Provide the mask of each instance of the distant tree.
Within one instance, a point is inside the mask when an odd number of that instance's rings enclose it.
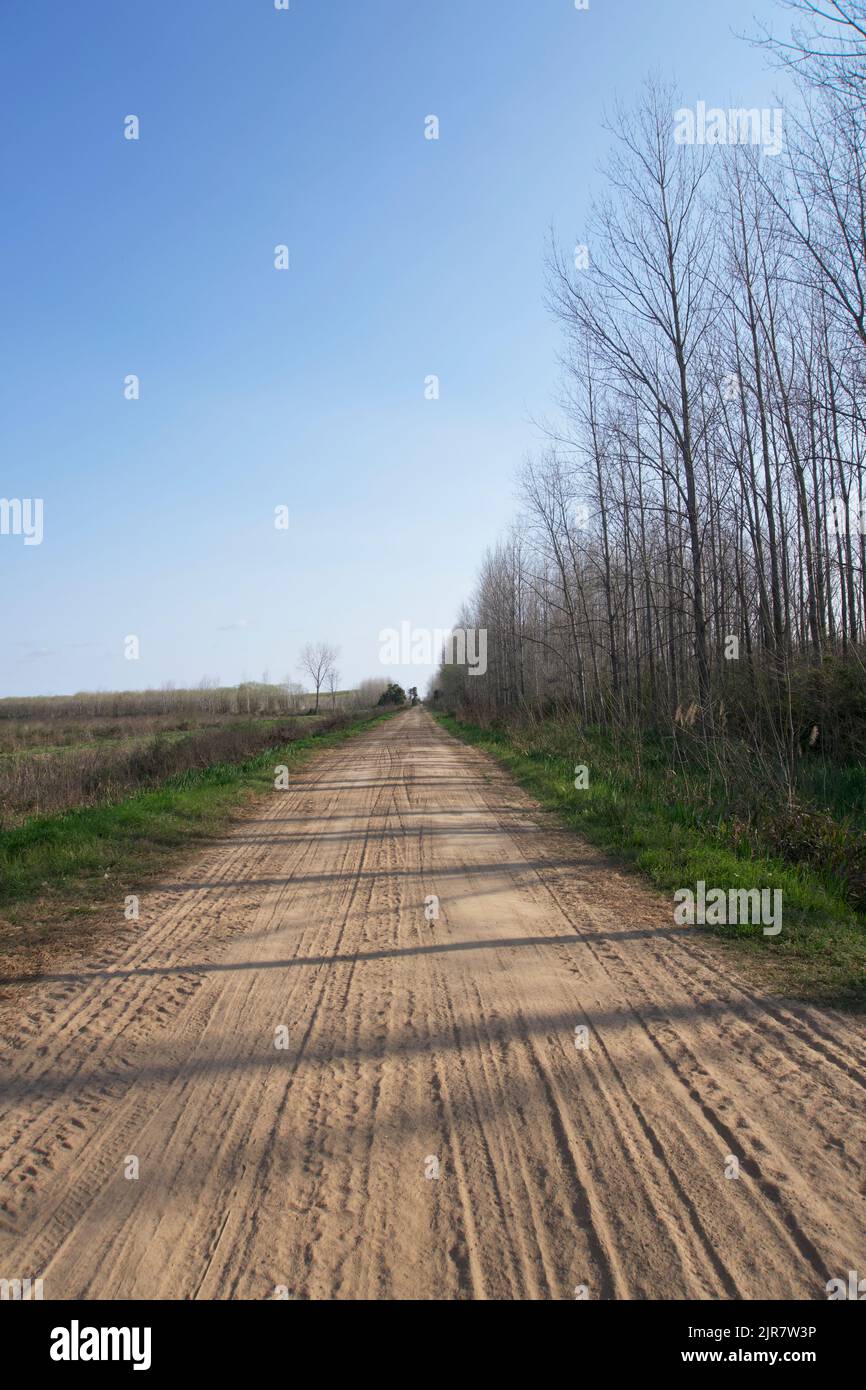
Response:
[[[402,687],[396,683],[390,683],[377,702],[379,706],[392,705],[400,705],[406,703],[406,694]]]
[[[313,712],[318,713],[320,692],[339,653],[339,649],[324,642],[307,643],[301,652],[298,664],[300,670],[310,677],[315,689],[315,708]]]
[[[299,708],[304,694],[304,689],[301,684],[292,680],[291,676],[287,674],[282,680],[281,685],[283,689],[285,706],[287,710],[295,710]]]
[[[388,681],[381,677],[372,677],[361,681],[353,697],[353,703],[356,708],[369,709],[376,705],[380,696],[387,687]]]
[[[332,709],[336,709],[336,696],[339,684],[340,674],[336,667],[331,666],[327,673],[327,684],[332,700]]]
[[[419,699],[417,687],[414,686],[409,688],[407,693],[412,705],[416,705]]]

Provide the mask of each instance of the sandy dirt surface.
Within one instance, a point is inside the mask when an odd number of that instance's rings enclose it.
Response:
[[[99,958],[63,966],[26,991],[4,1051],[0,1109],[0,1277],[43,1277],[45,1298],[424,1298],[568,1298],[583,1286],[589,1298],[826,1298],[826,1280],[865,1268],[866,1036],[857,1022],[764,996],[743,981],[718,946],[672,924],[671,903],[550,822],[489,758],[454,741],[418,708],[323,753],[228,835],[142,899],[141,914]],[[439,897],[439,920],[426,920],[425,899]]]

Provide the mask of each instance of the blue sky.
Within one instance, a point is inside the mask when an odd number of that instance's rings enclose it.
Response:
[[[0,695],[192,684],[208,673],[223,680],[293,677],[303,642],[323,638],[340,645],[343,684],[383,673],[426,686],[428,671],[380,667],[378,632],[389,627],[445,628],[454,620],[486,547],[506,529],[515,511],[514,472],[541,440],[532,419],[554,416],[558,335],[544,306],[544,249],[550,225],[567,245],[580,240],[607,140],[601,124],[605,104],[632,97],[649,70],[678,79],[685,103],[768,104],[778,83],[761,55],[735,37],[780,12],[770,0],[593,0],[587,13],[568,0],[297,0],[283,13],[269,0],[88,0],[85,6],[4,0],[0,22],[0,87],[4,104],[0,497],[45,499],[42,544],[0,534]],[[290,270],[274,270],[275,245],[290,246]],[[140,140],[123,139],[126,115],[140,117]],[[424,140],[425,116],[439,116],[440,140]],[[124,378],[139,375],[140,400],[124,399]],[[124,659],[126,635],[140,637],[140,660]],[[425,377],[440,376],[440,399],[425,400]],[[278,505],[290,509],[289,531],[273,527]]]

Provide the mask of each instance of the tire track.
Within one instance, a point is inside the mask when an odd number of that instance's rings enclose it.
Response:
[[[416,709],[323,754],[144,902],[142,922],[93,959],[62,967],[28,990],[10,1040],[0,1091],[0,1274],[45,1278],[47,1297],[272,1298],[283,1288],[290,1298],[572,1298],[581,1286],[590,1298],[823,1298],[825,1282],[866,1259],[864,1210],[866,1035],[852,1020],[768,996],[743,982],[712,941],[671,929],[670,903],[551,822],[487,755],[462,747]],[[439,916],[428,922],[423,904],[436,894]],[[139,1178],[123,1177],[130,1154],[139,1160]],[[724,1176],[730,1155],[739,1159],[739,1179]]]

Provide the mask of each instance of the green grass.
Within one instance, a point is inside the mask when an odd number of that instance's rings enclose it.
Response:
[[[155,789],[144,791],[121,801],[28,820],[21,825],[0,834],[0,904],[9,923],[25,923],[36,899],[50,916],[52,905],[70,915],[92,912],[142,879],[164,868],[179,853],[221,831],[250,796],[273,790],[275,764],[296,769],[321,749],[335,746],[390,717],[393,712],[356,721],[335,732],[310,734],[304,738],[269,749],[240,764],[222,763],[174,777]]]
[[[827,808],[837,819],[845,819],[862,829],[866,829],[866,764],[849,765],[841,768],[821,763],[803,772],[800,779],[801,788],[809,801]]]
[[[672,793],[670,775],[658,748],[645,747],[641,770],[603,735],[575,729],[568,732],[569,752],[562,750],[563,730],[546,727],[514,734],[461,722],[449,715],[436,714],[443,727],[463,741],[488,751],[544,806],[555,813],[563,823],[622,862],[633,865],[670,896],[672,926],[674,889],[692,887],[702,879],[708,888],[780,888],[783,894],[783,930],[778,937],[764,937],[760,924],[701,929],[724,938],[743,963],[771,988],[811,1002],[858,1012],[866,1011],[866,918],[851,907],[839,882],[809,865],[788,863],[768,852],[747,853],[728,838],[726,820],[711,795],[695,797],[695,784],[691,786],[691,801]],[[841,811],[849,814],[862,784],[858,768],[832,792]],[[589,770],[589,788],[575,790],[574,765],[583,763]]]

